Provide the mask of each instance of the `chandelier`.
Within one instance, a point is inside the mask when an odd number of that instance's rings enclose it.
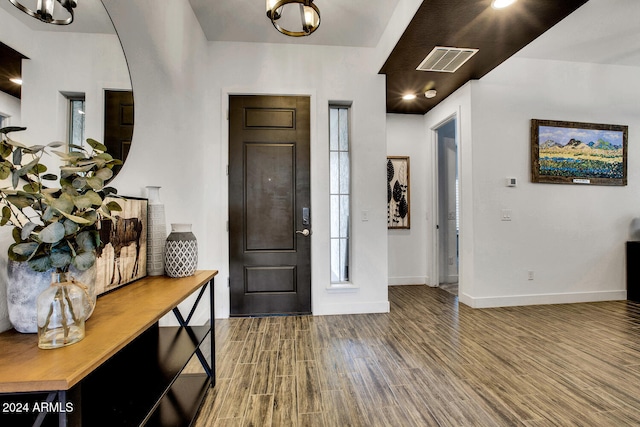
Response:
[[[307,36],[313,33],[320,26],[320,12],[316,5],[313,4],[313,0],[266,0],[266,15],[271,21],[274,27],[280,32],[288,36],[296,37]],[[285,26],[296,25],[296,29],[298,20],[295,16],[295,4],[299,5],[299,18],[300,30],[291,30],[285,28]],[[285,13],[285,9],[290,12]]]
[[[74,16],[74,12],[73,10],[77,5],[78,0],[41,0],[37,0],[36,4],[35,11],[28,7],[22,4],[26,0],[9,0],[11,3],[23,12],[43,22],[58,25],[67,25],[73,22]],[[61,8],[55,6],[56,1],[59,3],[66,12],[62,12],[62,17],[58,12]],[[32,4],[35,0],[31,0]]]

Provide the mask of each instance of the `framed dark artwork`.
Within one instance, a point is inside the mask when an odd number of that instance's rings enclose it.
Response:
[[[387,159],[387,224],[389,229],[410,229],[410,181],[409,160],[409,156],[389,156]]]
[[[604,185],[613,185],[622,186],[627,185],[627,150],[628,126],[531,119],[531,157],[532,183],[554,183]]]
[[[107,201],[116,201],[122,208],[121,212],[111,212],[115,219],[111,221],[103,220],[100,224],[100,236],[104,244],[98,253],[96,264],[96,295],[100,295],[118,288],[146,276],[147,250],[147,222],[148,200],[140,198],[115,198],[107,197]]]

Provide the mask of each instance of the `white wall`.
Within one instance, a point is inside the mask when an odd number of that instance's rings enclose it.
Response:
[[[8,118],[6,125],[11,125],[14,123],[21,123],[20,99],[14,97],[3,92],[0,92],[0,114]]]
[[[387,156],[410,156],[410,208],[411,228],[407,230],[403,229],[388,229],[388,251],[389,285],[425,284],[430,283],[427,270],[427,247],[426,243],[427,227],[427,193],[426,183],[430,181],[429,170],[426,166],[427,162],[428,144],[424,143],[427,134],[423,115],[386,114],[387,128]]]
[[[229,94],[275,94],[311,96],[311,184],[313,229],[312,244],[312,310],[315,315],[329,314],[388,311],[387,286],[387,274],[386,203],[384,162],[386,157],[384,77],[376,73],[374,49],[343,48],[333,47],[216,42],[209,45],[209,61],[210,79],[207,86],[207,98],[210,104],[206,119],[217,131],[207,136],[205,158],[217,158],[225,162],[228,157],[228,128],[226,113]],[[351,101],[352,199],[352,239],[351,286],[337,290],[330,285],[328,112],[329,101]],[[206,198],[208,221],[211,226],[211,238],[216,239],[220,252],[225,255],[217,261],[224,279],[228,273],[227,235],[224,231],[227,208],[227,180],[220,170],[216,194]],[[228,292],[219,298],[225,298],[224,314],[228,313]],[[361,221],[361,211],[369,211],[369,221]]]
[[[474,289],[467,292],[470,304],[477,307],[503,305],[589,301],[626,298],[624,244],[628,237],[630,223],[640,210],[638,162],[640,154],[634,147],[634,136],[640,132],[640,86],[637,67],[600,65],[558,61],[513,58],[473,85],[472,105],[474,201]],[[535,184],[530,182],[530,122],[531,118],[629,125],[628,186],[622,187]],[[514,219],[508,223],[500,220],[500,209],[512,209]],[[505,188],[504,179],[508,176],[516,176],[520,182],[517,188]],[[527,280],[527,270],[534,270],[534,281]]]
[[[227,281],[228,271],[226,162],[228,133],[226,110],[229,94],[306,94],[312,97],[312,204],[314,223],[312,246],[312,305],[314,314],[388,310],[387,289],[384,169],[382,165],[386,156],[385,125],[384,79],[372,64],[375,58],[373,49],[340,49],[318,46],[295,46],[237,43],[206,43],[187,1],[175,2],[159,11],[151,1],[127,2],[119,0],[105,0],[122,40],[130,65],[136,102],[136,126],[132,150],[128,161],[115,183],[132,193],[150,184],[160,185],[168,222],[192,222],[200,245],[200,268],[220,269],[216,289],[216,317],[226,317],[229,312]],[[369,210],[369,221],[353,223],[354,287],[344,294],[329,292],[328,151],[328,104],[330,100],[352,100],[354,212]],[[157,160],[149,162],[150,150]]]

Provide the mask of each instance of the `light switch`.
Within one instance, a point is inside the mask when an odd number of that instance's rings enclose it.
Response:
[[[501,220],[504,221],[511,221],[512,219],[512,211],[509,209],[503,209],[501,212]]]

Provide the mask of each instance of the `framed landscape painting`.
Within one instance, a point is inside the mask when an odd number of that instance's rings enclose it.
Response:
[[[566,183],[571,184],[614,185],[623,186],[627,184],[627,148],[628,126],[531,119],[531,152],[532,182],[541,183]]]

